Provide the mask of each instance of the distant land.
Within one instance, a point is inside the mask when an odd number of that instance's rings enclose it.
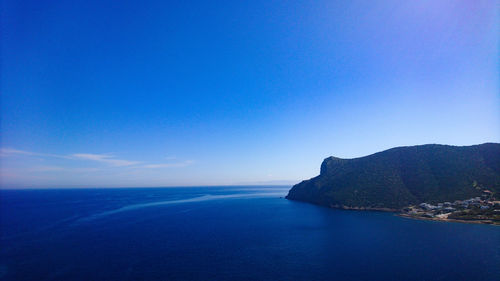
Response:
[[[458,213],[464,218],[473,214],[478,217],[487,211],[496,218],[500,218],[499,204],[497,200],[500,190],[500,143],[486,143],[472,146],[456,146],[432,144],[394,148],[363,157],[351,159],[344,159],[333,157],[326,158],[321,165],[320,175],[293,186],[286,197],[288,199],[306,202],[334,208],[368,210],[405,211],[416,216],[432,218],[446,218],[454,211],[450,217],[458,217]]]

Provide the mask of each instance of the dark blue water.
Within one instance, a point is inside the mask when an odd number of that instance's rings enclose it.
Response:
[[[201,188],[123,189],[47,190],[0,191],[1,232],[0,245],[0,279],[9,280],[290,280],[500,280],[500,227],[479,225],[422,221],[400,218],[389,213],[334,210],[282,199],[289,187],[207,187]]]

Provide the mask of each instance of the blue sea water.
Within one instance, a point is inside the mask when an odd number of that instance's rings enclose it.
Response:
[[[422,221],[398,217],[390,213],[335,210],[283,199],[290,187],[232,187],[104,189],[0,190],[0,279],[5,280],[500,280],[500,227],[484,225]]]

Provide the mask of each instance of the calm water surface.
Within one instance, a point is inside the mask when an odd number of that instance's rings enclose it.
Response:
[[[0,190],[0,279],[5,280],[232,280],[500,280],[500,227],[480,225],[423,221],[401,218],[388,213],[334,210],[283,199],[290,187],[202,187],[192,188],[49,190]]]

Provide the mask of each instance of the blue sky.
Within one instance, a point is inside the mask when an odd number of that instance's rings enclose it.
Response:
[[[1,184],[3,188],[44,187],[172,186],[187,185],[290,183],[316,176],[322,159],[331,155],[348,158],[366,155],[395,146],[434,143],[466,145],[500,141],[500,111],[498,50],[498,1],[162,1],[7,1],[3,3],[1,50]]]

